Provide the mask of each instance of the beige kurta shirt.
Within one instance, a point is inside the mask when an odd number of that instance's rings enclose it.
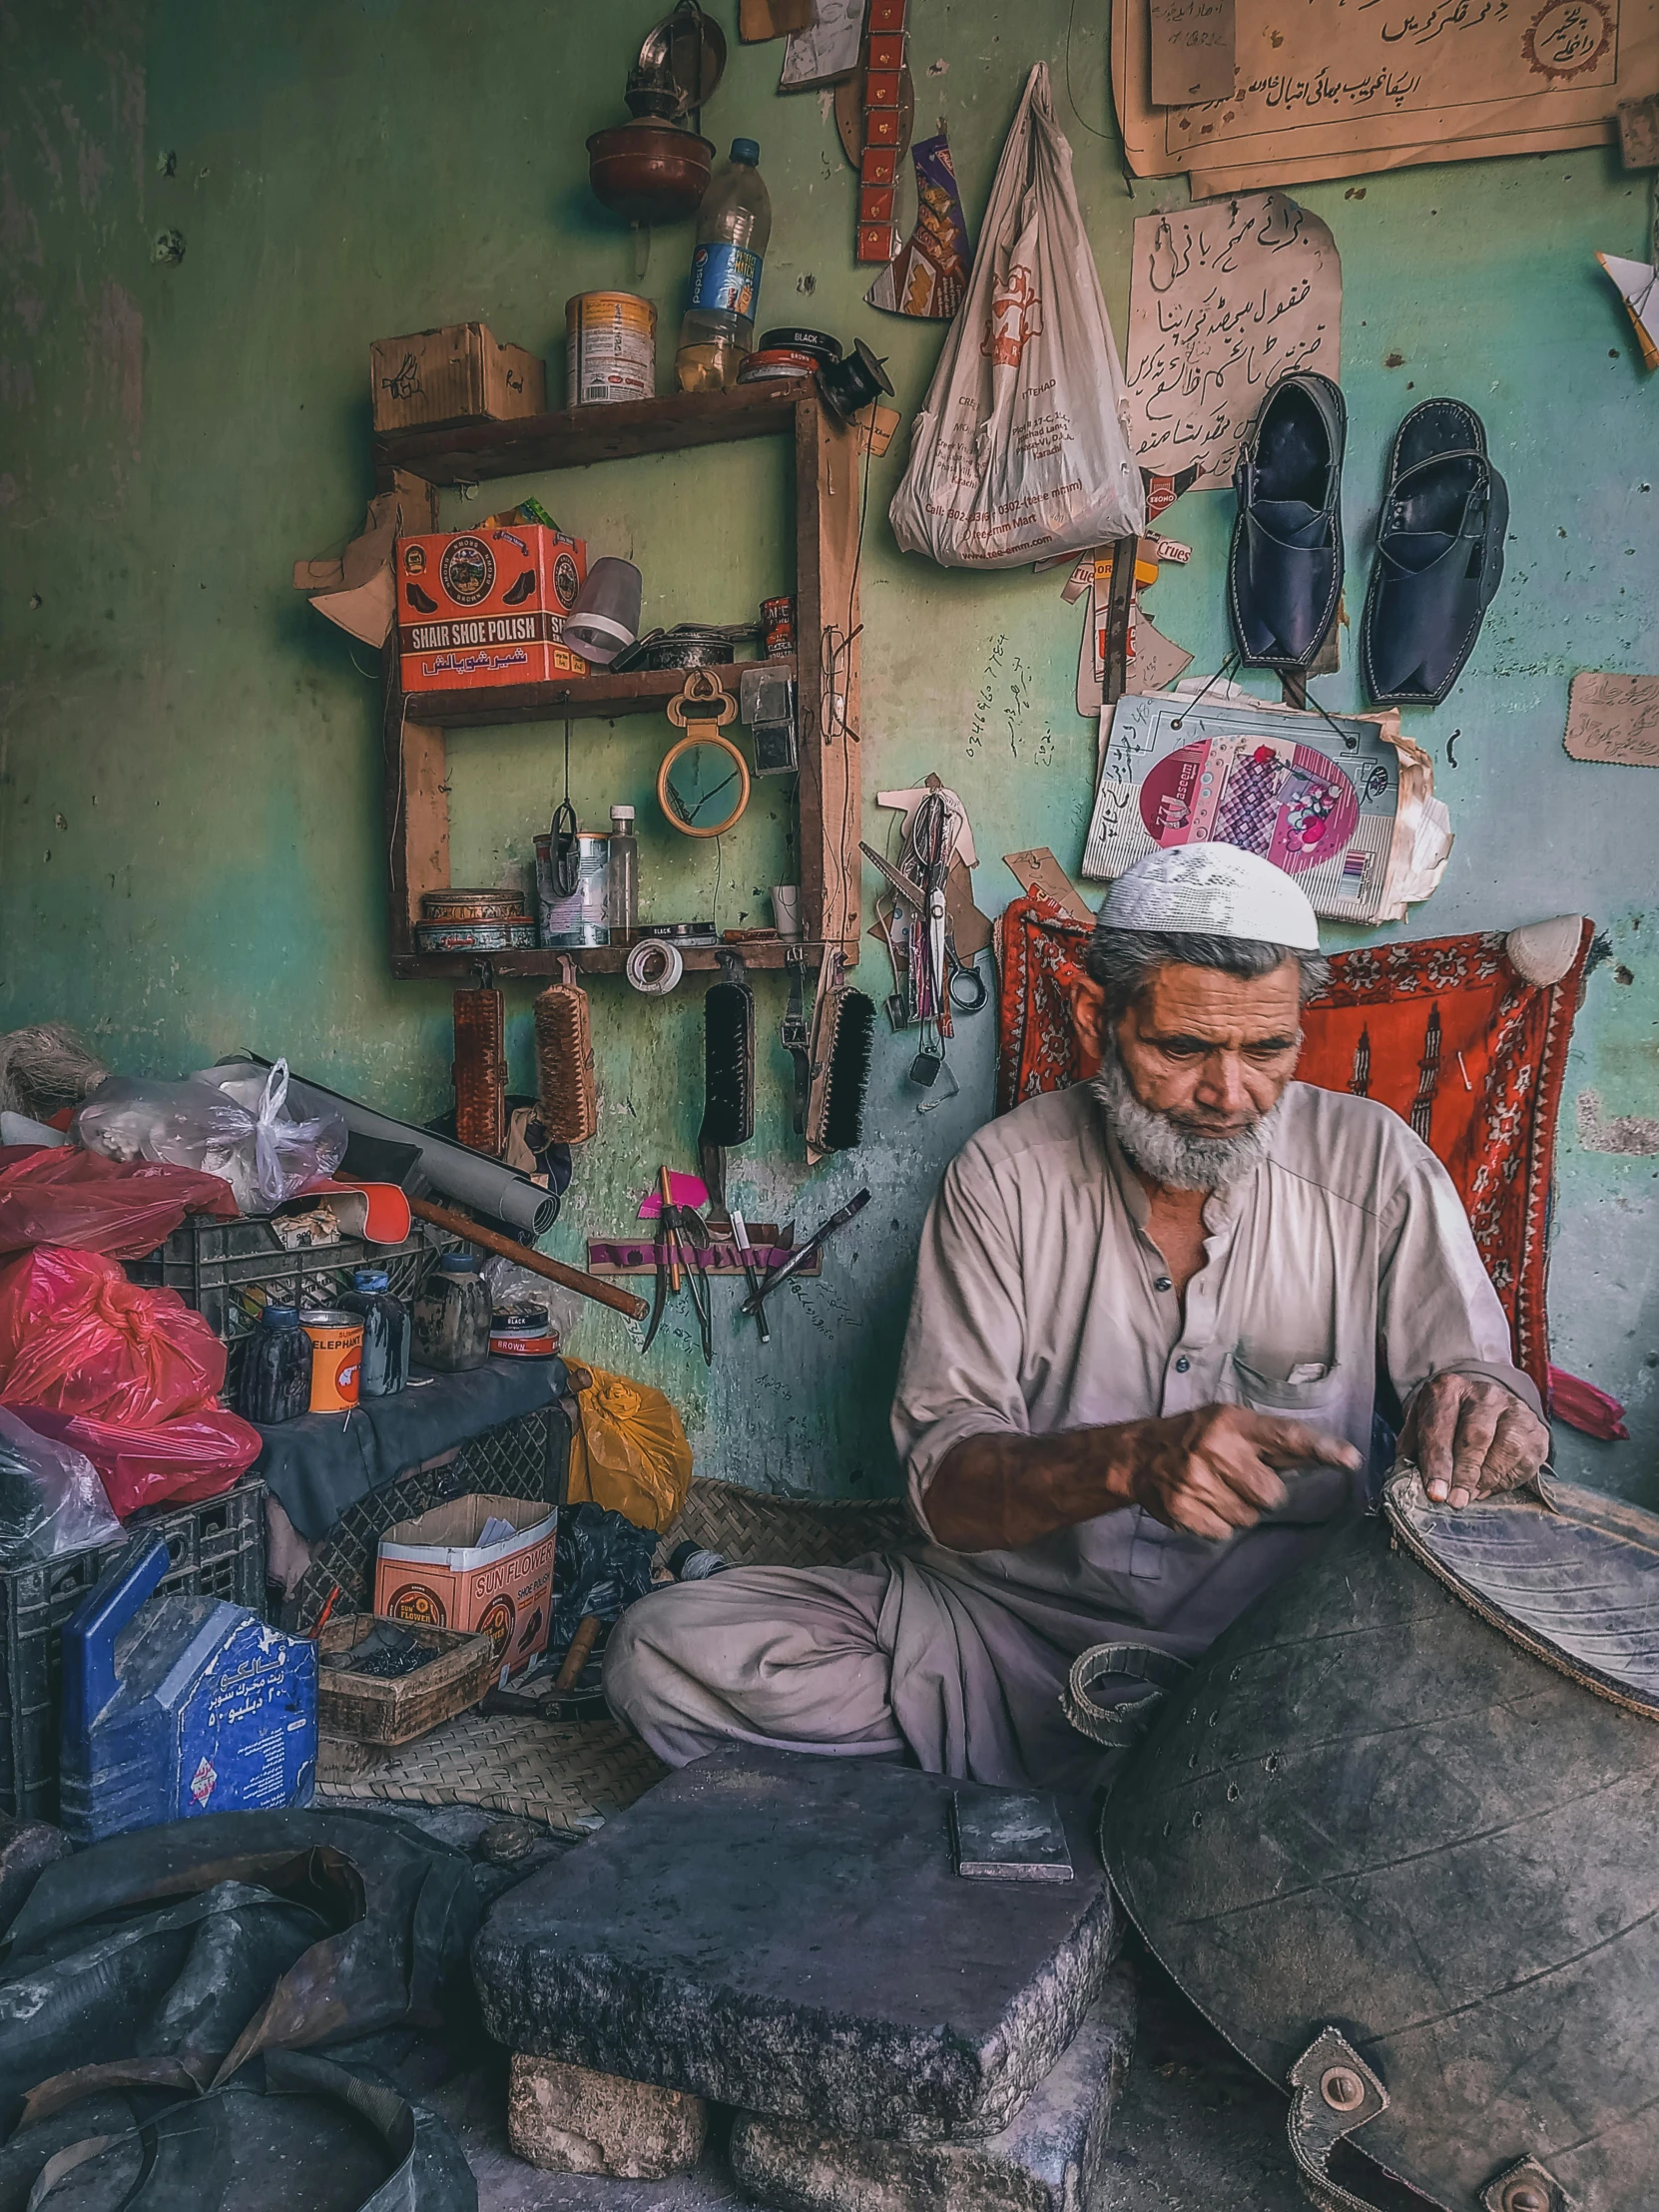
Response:
[[[1146,1229],[1148,1199],[1085,1086],[1030,1101],[978,1133],[948,1169],[926,1222],[892,1421],[918,1522],[927,1533],[926,1484],[959,1439],[988,1431],[1037,1434],[1234,1402],[1293,1416],[1348,1438],[1369,1460],[1381,1370],[1403,1406],[1429,1375],[1449,1370],[1488,1374],[1538,1410],[1534,1386],[1511,1363],[1508,1327],[1448,1175],[1408,1126],[1382,1104],[1292,1083],[1265,1163],[1243,1184],[1206,1202],[1205,1261],[1180,1298]],[[994,1611],[1005,1611],[1061,1646],[1136,1636],[1187,1656],[1198,1652],[1312,1543],[1316,1530],[1352,1505],[1358,1477],[1323,1469],[1291,1474],[1289,1503],[1257,1528],[1222,1543],[1171,1530],[1137,1507],[1106,1514],[1015,1551],[958,1554],[931,1543],[920,1559],[956,1587],[995,1647]]]

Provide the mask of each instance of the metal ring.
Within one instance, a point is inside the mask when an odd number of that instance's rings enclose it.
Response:
[[[632,948],[625,965],[626,978],[636,990],[647,996],[667,995],[677,987],[684,973],[684,961],[679,948],[671,942],[660,939],[643,939]]]

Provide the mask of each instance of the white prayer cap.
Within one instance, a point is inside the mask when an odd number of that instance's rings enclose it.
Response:
[[[1293,877],[1267,859],[1226,842],[1199,841],[1157,850],[1135,864],[1112,885],[1097,917],[1100,925],[1133,931],[1200,933],[1262,941],[1295,950],[1318,951],[1318,924],[1310,899]]]

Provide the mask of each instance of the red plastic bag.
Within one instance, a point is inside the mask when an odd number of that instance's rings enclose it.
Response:
[[[225,1381],[228,1354],[210,1327],[174,1292],[131,1285],[116,1262],[95,1254],[42,1246],[0,1267],[0,1403],[87,1415],[123,1426],[150,1426],[213,1403]]]
[[[219,1177],[183,1167],[146,1161],[121,1163],[75,1148],[0,1147],[0,1255],[43,1244],[98,1252],[115,1259],[133,1259],[153,1251],[192,1212],[205,1212],[220,1218],[236,1218],[239,1210],[229,1184]]]
[[[229,1489],[255,1460],[264,1444],[259,1430],[233,1412],[214,1403],[159,1424],[128,1428],[86,1416],[73,1416],[33,1406],[13,1407],[17,1417],[41,1434],[80,1450],[96,1467],[115,1513],[124,1520],[137,1508],[167,1501],[195,1503]]]

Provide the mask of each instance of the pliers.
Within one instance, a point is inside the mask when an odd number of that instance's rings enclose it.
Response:
[[[699,1247],[707,1244],[707,1231],[699,1216],[683,1211],[672,1201],[669,1171],[662,1165],[659,1170],[661,1205],[657,1241],[662,1252],[657,1262],[653,1305],[641,1348],[649,1350],[662,1322],[669,1294],[680,1290],[682,1262],[699,1326],[700,1340],[706,1364],[712,1366],[712,1326],[710,1297],[706,1272],[698,1255]]]

